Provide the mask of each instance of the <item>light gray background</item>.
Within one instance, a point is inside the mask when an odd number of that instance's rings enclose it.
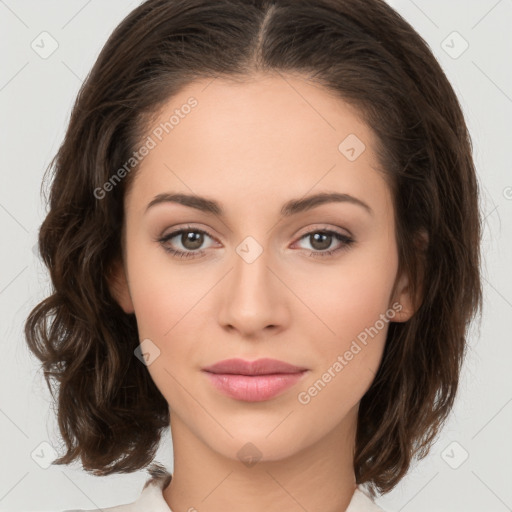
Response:
[[[0,361],[0,510],[55,511],[71,508],[107,507],[135,500],[148,476],[145,472],[101,477],[88,476],[78,465],[39,467],[52,455],[49,445],[60,446],[49,394],[36,361],[28,354],[22,331],[23,323],[31,308],[42,298],[50,286],[45,270],[34,251],[38,228],[46,212],[39,192],[42,174],[61,143],[76,93],[111,31],[139,1],[62,0],[58,1],[0,0],[1,57],[0,78],[1,137],[0,224],[1,228],[0,273],[0,329],[3,356]],[[512,97],[511,57],[512,53],[512,0],[389,0],[428,42],[459,96],[472,135],[485,215],[483,277],[486,292],[482,325],[474,323],[456,407],[444,431],[426,459],[418,463],[395,490],[377,501],[384,509],[395,512],[470,511],[500,512],[512,509],[512,387],[510,367],[512,348],[508,321],[512,316],[512,284],[510,263],[512,259],[512,175],[510,166]],[[41,32],[46,31],[59,43],[55,53],[43,59],[30,45],[41,44]],[[172,470],[172,446],[168,435],[156,457]],[[50,39],[45,39],[45,49],[50,48]]]

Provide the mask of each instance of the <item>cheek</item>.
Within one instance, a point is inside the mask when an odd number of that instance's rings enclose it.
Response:
[[[334,425],[343,418],[352,407],[356,406],[373,382],[381,362],[389,326],[389,317],[386,316],[387,306],[385,299],[387,293],[375,293],[375,288],[369,287],[366,294],[361,292],[360,298],[348,295],[338,301],[337,307],[324,314],[325,321],[335,333],[324,336],[315,336],[314,329],[310,328],[309,338],[316,342],[310,346],[313,359],[316,363],[310,377],[301,388],[297,396],[298,402],[305,406],[304,411],[309,417],[316,417],[330,410],[332,417],[329,421]],[[328,302],[329,307],[332,308],[332,302]]]
[[[336,404],[342,396],[350,404],[356,404],[371,384],[380,364],[390,321],[394,315],[394,311],[388,301],[397,271],[397,254],[393,245],[384,242],[346,256],[336,267],[331,267],[315,278],[316,286],[302,286],[302,295],[308,298],[304,301],[312,305],[311,309],[314,317],[308,314],[304,326],[308,338],[315,341],[311,346],[319,363],[315,368],[311,378],[307,384],[315,386],[310,395],[305,387],[301,389],[306,392],[305,401],[321,393],[323,397],[317,402]]]
[[[315,330],[317,334],[316,338],[327,347],[336,346],[340,348],[367,328],[373,326],[390,307],[389,300],[397,270],[397,254],[394,246],[383,242],[347,253],[334,265],[315,268],[315,277],[311,280],[311,275],[295,278],[295,291],[308,307],[306,314],[308,318],[307,326],[309,330]]]
[[[127,263],[130,283],[130,291],[136,315],[140,336],[165,340],[175,331],[177,326],[181,323],[189,321],[189,317],[196,315],[196,306],[207,293],[215,284],[215,276],[210,276],[205,273],[187,271],[185,267],[180,267],[163,249],[148,245],[140,244],[133,244],[128,253]]]
[[[140,244],[133,244],[129,249],[127,261],[130,291],[137,321],[137,325],[140,341],[150,339],[149,345],[158,356],[148,366],[148,370],[154,382],[170,403],[177,400],[186,402],[186,394],[181,397],[180,387],[177,382],[183,382],[183,368],[198,360],[198,343],[201,339],[198,334],[207,332],[208,311],[204,310],[208,303],[208,293],[218,280],[218,276],[210,276],[206,273],[187,272],[174,263],[170,263],[170,257],[162,250],[155,251]]]

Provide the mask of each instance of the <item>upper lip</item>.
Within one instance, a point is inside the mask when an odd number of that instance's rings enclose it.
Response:
[[[236,358],[220,361],[208,367],[203,368],[203,370],[211,373],[222,374],[254,375],[283,374],[298,373],[306,370],[306,368],[296,366],[279,360],[267,358],[259,359],[252,361],[247,361]]]

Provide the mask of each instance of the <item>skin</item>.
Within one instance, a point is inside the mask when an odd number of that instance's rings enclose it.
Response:
[[[353,459],[359,402],[371,384],[381,361],[389,322],[306,404],[298,402],[298,394],[313,385],[349,348],[359,334],[376,323],[395,302],[401,304],[392,321],[406,322],[413,313],[405,276],[399,276],[392,197],[374,152],[375,135],[362,121],[355,109],[303,76],[255,75],[240,84],[221,79],[194,82],[168,101],[159,114],[155,127],[194,96],[199,104],[146,155],[125,198],[124,258],[110,286],[123,310],[136,315],[140,340],[149,339],[161,352],[147,368],[169,405],[174,453],[174,476],[163,497],[173,511],[221,512],[236,506],[241,511],[338,512],[347,508],[355,488]],[[271,400],[250,403],[229,398],[214,389],[200,368],[231,357],[253,360],[266,356],[309,369],[301,382]],[[369,205],[373,213],[356,204],[334,201],[283,219],[279,212],[286,201],[319,192],[348,193]],[[222,217],[168,201],[145,210],[155,195],[174,192],[200,195],[219,201],[226,214]],[[328,257],[309,255],[344,246],[334,237],[322,245],[307,234],[329,229],[354,238],[354,243]],[[163,244],[157,238],[189,225],[208,233],[199,249],[177,236]],[[367,147],[355,161],[349,161],[337,148],[349,134],[355,134]],[[264,251],[249,264],[235,250],[247,236],[251,236]],[[236,454],[249,442],[257,448],[261,458],[249,468]],[[188,259],[175,257],[164,250],[166,246],[185,251],[204,250],[204,254]],[[396,279],[398,284],[395,295],[391,294]]]

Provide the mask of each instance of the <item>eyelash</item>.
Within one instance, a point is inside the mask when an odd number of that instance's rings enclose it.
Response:
[[[336,253],[346,250],[356,241],[352,238],[336,231],[324,229],[317,229],[309,232],[300,237],[299,240],[306,238],[314,234],[320,233],[324,235],[333,235],[335,239],[343,243],[339,248],[323,251],[309,251],[309,257],[317,257],[324,258],[332,256]],[[182,228],[157,239],[165,251],[178,258],[194,258],[202,256],[206,250],[186,251],[176,250],[164,245],[169,240],[181,234],[190,232],[203,234],[213,238],[208,232],[196,228],[189,227],[185,228]]]

